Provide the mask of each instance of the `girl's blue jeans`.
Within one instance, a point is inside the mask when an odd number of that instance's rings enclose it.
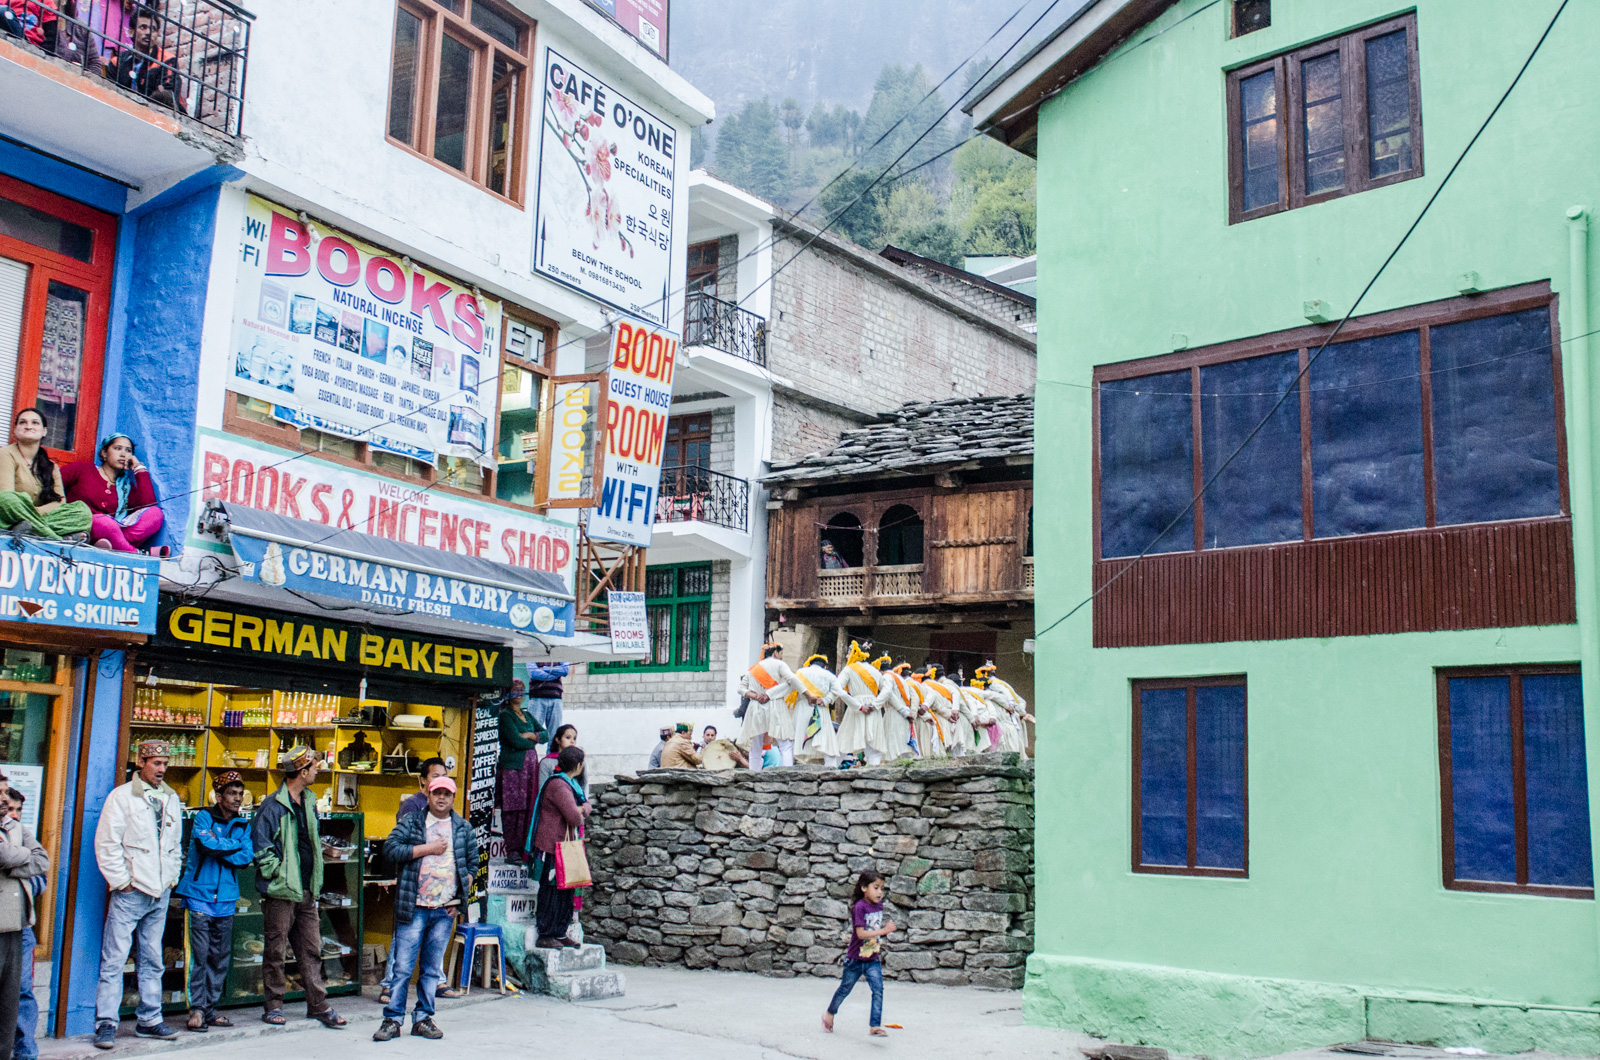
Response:
[[[881,1026],[883,987],[882,964],[880,960],[845,959],[840,985],[829,1004],[828,1012],[835,1015],[862,976],[867,979],[871,992],[871,1010],[869,1027]]]

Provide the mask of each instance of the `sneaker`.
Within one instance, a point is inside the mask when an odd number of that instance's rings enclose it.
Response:
[[[393,1040],[400,1035],[402,1028],[400,1022],[389,1018],[385,1018],[373,1036],[373,1040],[378,1042]]]
[[[167,1040],[177,1038],[177,1033],[164,1022],[153,1025],[136,1024],[135,1032],[137,1036]]]
[[[443,1034],[431,1018],[426,1018],[420,1021],[413,1020],[411,1031],[412,1036],[420,1036],[435,1040],[443,1038]]]
[[[108,1022],[104,1022],[97,1025],[94,1036],[94,1044],[98,1049],[108,1050],[114,1047],[117,1029],[115,1024]]]

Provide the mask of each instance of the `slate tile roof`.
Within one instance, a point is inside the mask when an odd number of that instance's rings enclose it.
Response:
[[[928,473],[961,465],[981,466],[985,463],[1025,457],[1031,462],[1033,450],[1034,395],[955,398],[936,402],[908,403],[882,417],[881,422],[845,432],[834,449],[777,465],[761,480],[768,483],[832,481],[848,478],[869,478],[888,473]]]

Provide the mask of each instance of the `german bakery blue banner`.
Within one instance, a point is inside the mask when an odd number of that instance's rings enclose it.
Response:
[[[149,634],[155,633],[160,561],[148,556],[77,547],[26,538],[8,540],[0,545],[0,619],[34,624]]]
[[[243,577],[270,587],[362,605],[378,613],[407,612],[510,630],[567,638],[573,631],[574,603],[561,575],[352,532],[344,533],[313,523],[231,503],[222,505],[229,517],[229,539]]]
[[[436,453],[484,461],[500,375],[500,303],[388,252],[252,195],[247,202],[233,308],[233,346],[227,373],[227,388],[271,405],[271,415],[296,425],[363,440],[378,448],[434,463]]]

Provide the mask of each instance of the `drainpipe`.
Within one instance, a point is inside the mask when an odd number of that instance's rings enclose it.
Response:
[[[1589,210],[1583,206],[1573,206],[1566,212],[1569,241],[1569,285],[1563,296],[1566,309],[1566,354],[1564,361],[1570,381],[1569,487],[1573,524],[1574,563],[1583,694],[1592,858],[1600,857],[1600,571],[1597,567],[1596,493],[1594,409],[1600,401],[1590,360],[1589,271]],[[1600,944],[1600,908],[1596,911],[1597,944]],[[1600,879],[1600,860],[1594,862],[1595,879]]]

